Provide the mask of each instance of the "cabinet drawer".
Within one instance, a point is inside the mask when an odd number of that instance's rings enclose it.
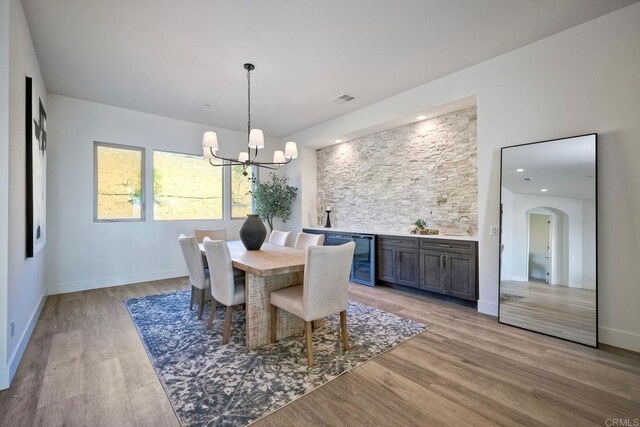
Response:
[[[476,252],[476,242],[470,241],[447,240],[439,239],[431,239],[423,238],[421,242],[421,248],[424,249],[445,251],[449,252],[466,253],[472,254]]]
[[[379,236],[378,240],[378,244],[381,245],[401,247],[412,248],[418,248],[419,243],[417,238],[411,238],[388,236]]]

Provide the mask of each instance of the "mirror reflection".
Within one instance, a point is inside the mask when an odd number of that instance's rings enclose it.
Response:
[[[500,276],[499,322],[597,347],[596,202],[596,134],[502,148]]]

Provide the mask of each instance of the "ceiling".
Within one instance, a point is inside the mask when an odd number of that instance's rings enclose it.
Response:
[[[542,143],[506,148],[502,149],[502,185],[514,193],[526,194],[540,196],[585,199],[594,199],[596,192],[596,148],[594,135],[587,135]],[[520,173],[517,169],[524,169]],[[547,189],[546,193],[540,190]]]
[[[238,130],[246,130],[246,76],[243,63],[252,62],[257,66],[252,78],[253,124],[272,137],[282,137],[509,51],[633,3],[638,0],[300,0],[250,1],[246,0],[22,0],[48,92],[135,110]],[[339,106],[328,100],[346,91],[357,96],[357,100]]]

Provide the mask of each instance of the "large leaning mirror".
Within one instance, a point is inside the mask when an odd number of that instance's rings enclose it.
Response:
[[[597,263],[596,210],[596,134],[574,137],[501,148],[501,209],[499,322],[592,346],[597,347]]]

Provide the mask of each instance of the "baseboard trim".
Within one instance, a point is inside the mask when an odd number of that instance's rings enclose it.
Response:
[[[498,316],[498,304],[493,302],[479,300],[478,303],[478,312],[486,314],[493,316]]]
[[[32,314],[28,324],[19,340],[18,344],[15,349],[6,367],[1,369],[0,370],[0,390],[9,388],[12,380],[16,373],[26,348],[46,301],[47,296],[46,292],[42,295],[39,303]]]
[[[613,346],[637,352],[640,352],[640,334],[638,334],[631,332],[603,326],[599,326],[598,330],[599,334],[599,342]]]
[[[188,275],[186,268],[185,269],[167,270],[163,271],[120,276],[114,276],[88,280],[68,282],[53,284],[49,284],[48,289],[48,294],[53,295],[108,287],[119,286],[142,282],[172,278],[177,277],[182,277]]]

